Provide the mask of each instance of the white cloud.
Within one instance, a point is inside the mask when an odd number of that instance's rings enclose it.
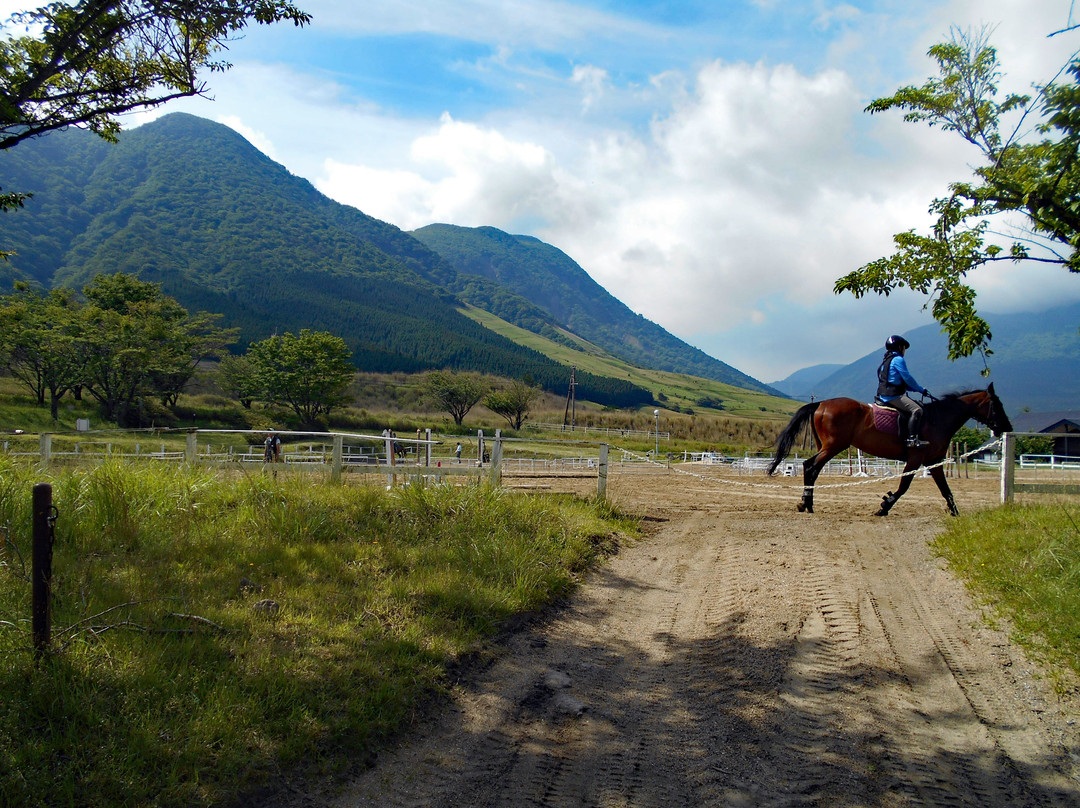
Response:
[[[608,74],[606,70],[592,65],[578,65],[573,68],[570,81],[581,86],[583,95],[582,102],[582,111],[586,113],[604,93],[608,80]]]
[[[317,187],[331,197],[409,230],[433,222],[447,222],[470,226],[489,225],[506,228],[521,218],[541,216],[557,185],[555,161],[546,149],[534,143],[513,141],[495,130],[455,121],[445,114],[436,131],[416,138],[409,152],[416,171],[382,170],[327,161]]]

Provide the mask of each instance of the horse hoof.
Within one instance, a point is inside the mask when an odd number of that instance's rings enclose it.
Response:
[[[801,513],[806,511],[806,507],[805,503],[801,502],[797,504],[797,511]]]
[[[884,517],[888,515],[889,511],[883,508],[876,511],[874,515],[880,517]]]

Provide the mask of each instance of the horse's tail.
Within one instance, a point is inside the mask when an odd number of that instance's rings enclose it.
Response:
[[[777,440],[777,446],[776,455],[767,470],[767,474],[771,476],[789,453],[804,425],[811,420],[820,402],[814,402],[803,406],[796,412]]]

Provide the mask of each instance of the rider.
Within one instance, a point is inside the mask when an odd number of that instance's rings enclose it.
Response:
[[[918,437],[923,413],[922,406],[906,394],[909,390],[926,396],[930,393],[919,384],[909,372],[903,355],[910,346],[909,342],[899,335],[892,335],[885,343],[885,356],[878,370],[879,383],[876,398],[878,402],[898,410],[907,417],[901,420],[901,436],[910,448],[922,446],[926,444]]]

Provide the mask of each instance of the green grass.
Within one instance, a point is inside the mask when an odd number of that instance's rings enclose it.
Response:
[[[448,666],[474,652],[512,616],[537,609],[568,592],[586,568],[632,526],[596,502],[515,494],[481,485],[396,489],[326,484],[295,476],[240,475],[110,462],[88,470],[54,470],[46,474],[0,457],[0,691],[0,804],[7,806],[185,806],[229,803],[283,771],[330,771],[366,754],[405,724],[422,700],[443,689]],[[30,648],[30,491],[40,480],[52,483],[58,515],[54,565],[54,652],[36,666]],[[275,612],[254,607],[264,599],[279,604]]]
[[[1080,675],[1080,510],[1075,505],[1048,504],[1028,506],[1011,506],[950,520],[944,532],[935,539],[934,550],[943,556],[980,599],[1009,621],[1015,638],[1039,658],[1059,669],[1068,668]]]

